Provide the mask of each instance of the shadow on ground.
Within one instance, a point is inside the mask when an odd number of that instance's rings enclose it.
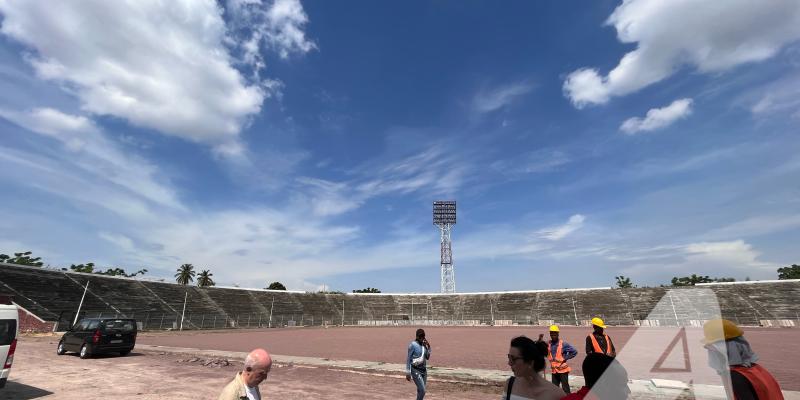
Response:
[[[35,387],[12,381],[8,381],[6,385],[3,389],[0,389],[0,399],[28,400],[41,398],[53,394],[52,392]]]

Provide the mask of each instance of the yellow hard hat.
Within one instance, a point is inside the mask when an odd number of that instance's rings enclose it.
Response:
[[[733,322],[725,319],[714,319],[706,322],[703,327],[705,337],[702,341],[703,343],[708,344],[724,340],[732,339],[743,335],[744,331]]]
[[[549,329],[550,332],[559,332],[559,329],[557,325],[551,325]]]
[[[605,329],[606,327],[603,320],[602,319],[598,317],[594,317],[591,321],[592,325],[594,325]]]

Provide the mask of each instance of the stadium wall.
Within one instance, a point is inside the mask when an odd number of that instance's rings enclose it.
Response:
[[[668,287],[627,289],[599,288],[446,294],[331,294],[220,287],[200,288],[150,280],[88,274],[0,263],[0,294],[12,295],[15,302],[43,321],[55,324],[54,329],[63,329],[73,321],[87,281],[89,286],[81,311],[82,316],[124,316],[137,318],[145,329],[211,329],[249,327],[342,325],[548,325],[554,323],[565,325],[587,325],[592,316],[600,316],[610,325],[695,325],[713,316],[708,313],[712,306],[680,295],[684,289],[668,293]],[[787,280],[702,285],[712,291],[723,316],[743,325],[796,326],[800,319],[800,280]],[[666,295],[669,299],[668,306],[658,302]],[[182,312],[186,297],[186,313]]]

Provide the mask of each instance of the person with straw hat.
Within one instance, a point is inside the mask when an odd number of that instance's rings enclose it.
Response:
[[[571,369],[566,361],[575,357],[578,353],[576,349],[568,343],[559,339],[560,331],[558,325],[551,325],[549,331],[551,339],[548,344],[547,349],[547,357],[551,365],[551,380],[554,385],[561,386],[565,393],[569,394],[571,391],[569,383],[569,373]]]
[[[762,366],[757,363],[759,358],[752,350],[749,343],[744,337],[744,331],[730,320],[722,319],[714,319],[706,322],[703,327],[704,331],[704,337],[702,341],[709,354],[709,365],[721,375],[728,398],[739,400],[783,400],[784,398],[779,385],[772,375]]]
[[[586,354],[598,353],[605,354],[612,357],[616,357],[616,351],[613,343],[609,336],[603,332],[606,326],[601,318],[595,316],[591,321],[593,328],[593,332],[588,335],[586,339]]]

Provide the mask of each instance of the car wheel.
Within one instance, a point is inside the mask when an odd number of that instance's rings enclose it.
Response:
[[[64,341],[60,341],[57,348],[57,355],[64,355],[66,352],[64,345]]]
[[[86,359],[91,357],[91,353],[87,344],[83,344],[80,350],[80,352],[79,354],[81,359]]]
[[[121,351],[118,353],[122,356],[126,356],[132,351],[130,350],[123,350],[125,351]]]

